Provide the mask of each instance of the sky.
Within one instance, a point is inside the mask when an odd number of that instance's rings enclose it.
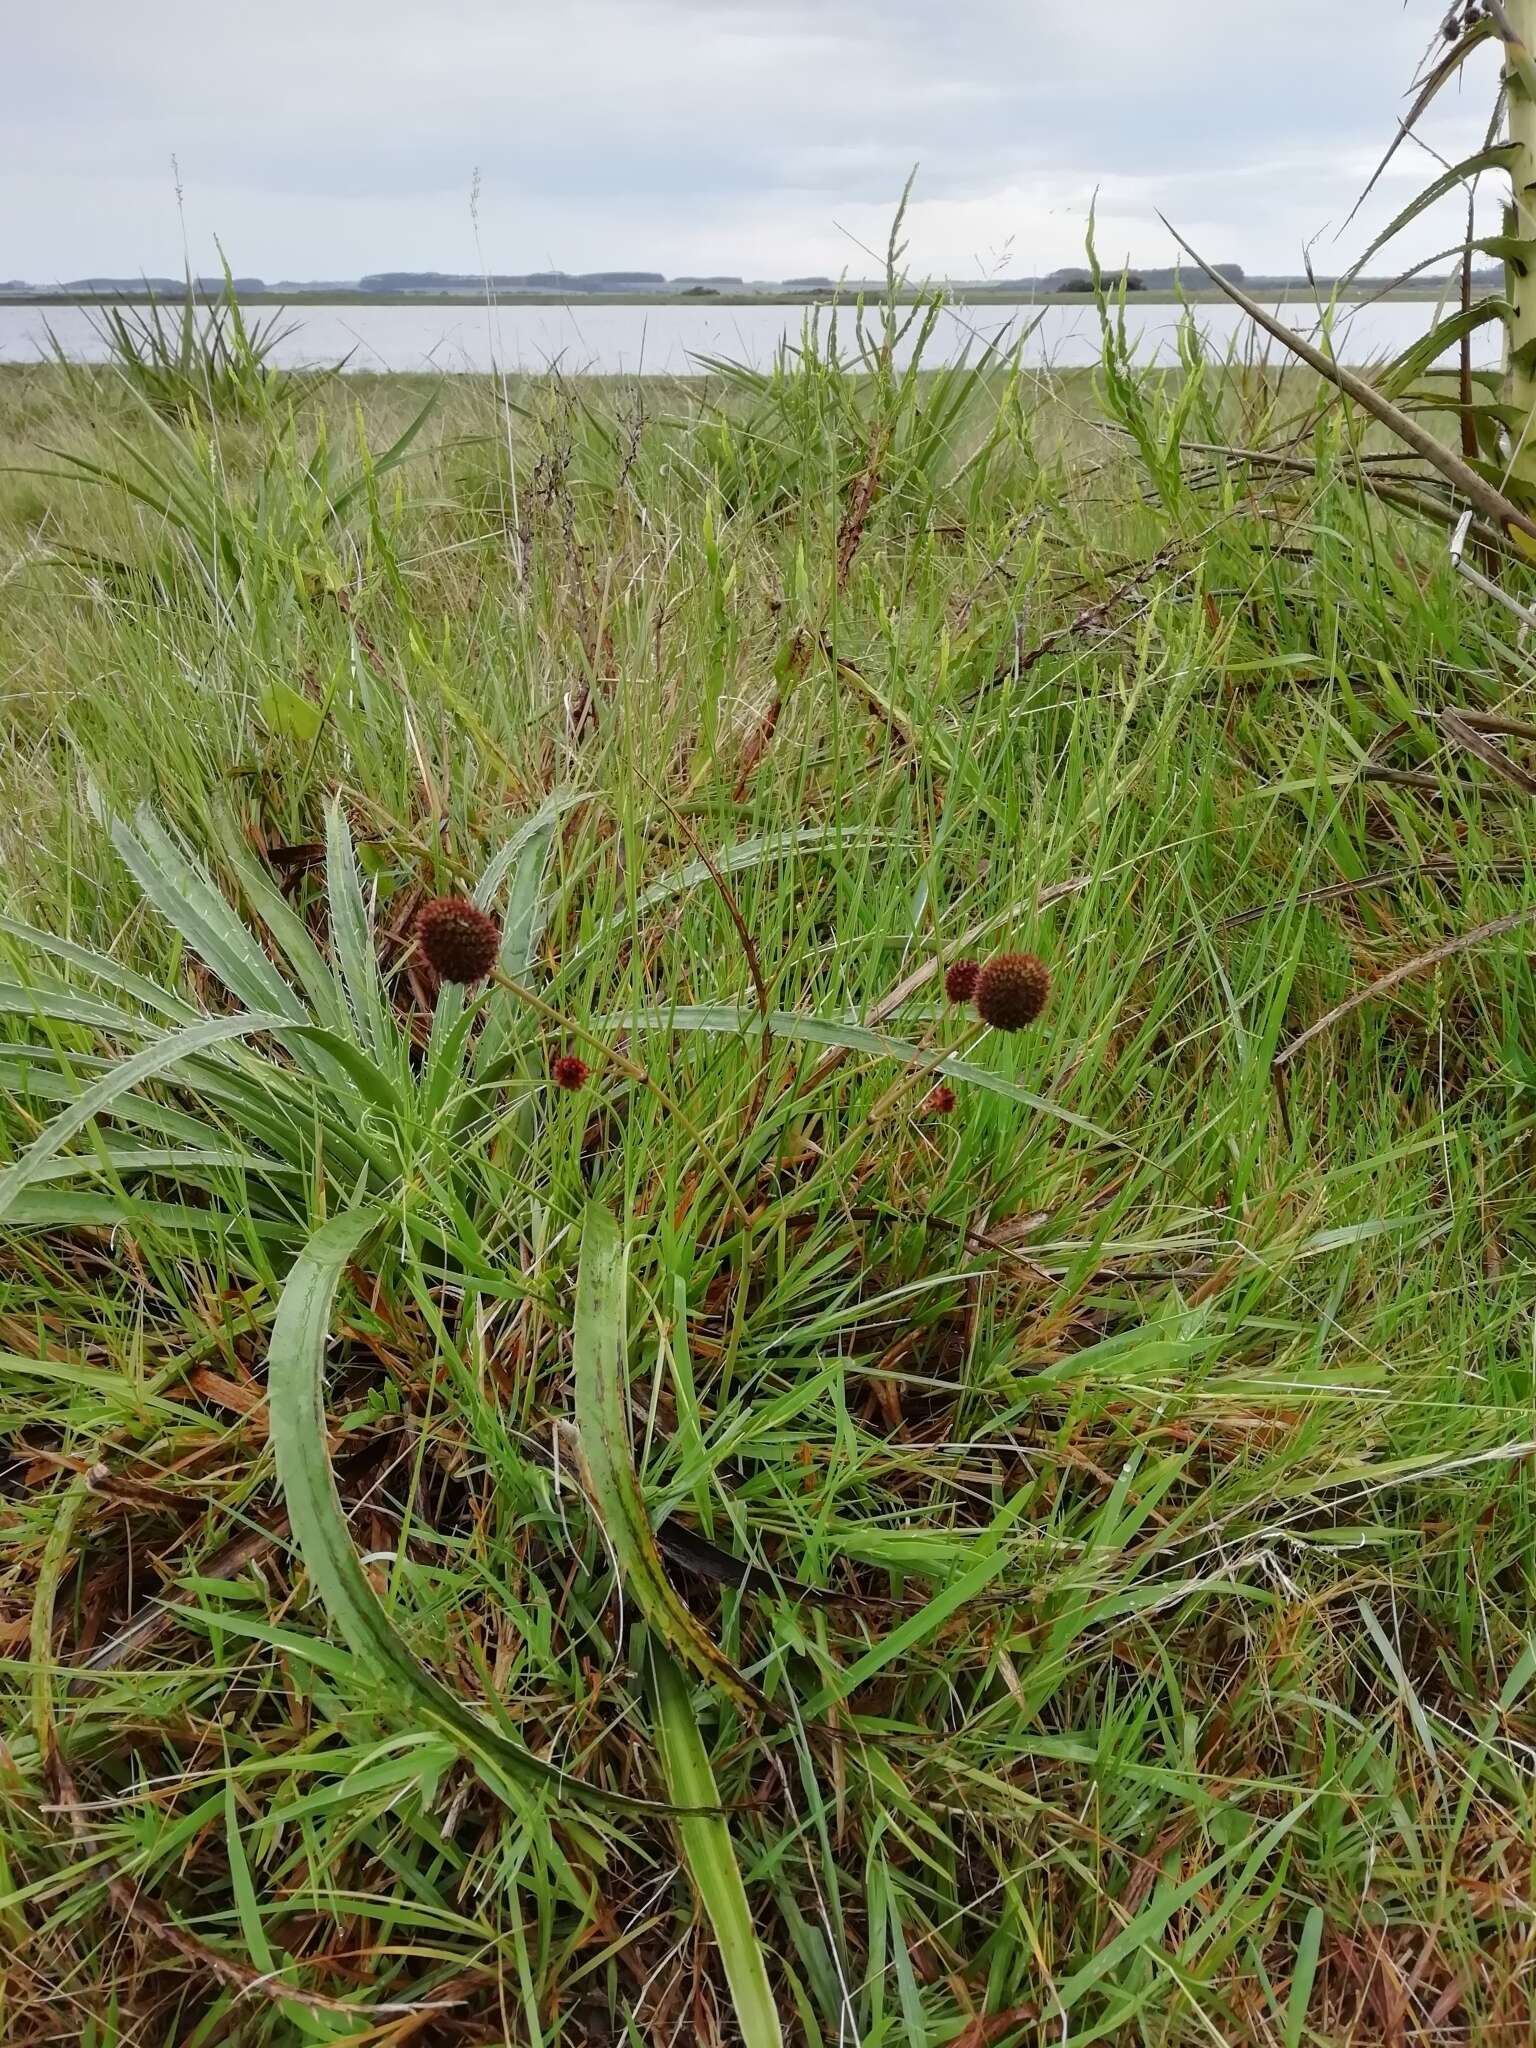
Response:
[[[216,236],[239,275],[334,280],[392,268],[447,271],[630,268],[759,278],[870,273],[907,173],[918,167],[906,238],[911,271],[933,277],[1037,274],[1078,261],[1095,192],[1102,255],[1151,266],[1174,258],[1161,210],[1209,260],[1294,272],[1309,244],[1320,272],[1339,269],[1432,172],[1424,153],[1406,149],[1367,212],[1340,239],[1337,233],[1383,148],[1444,9],[1425,0],[702,0],[212,0],[22,0],[8,23],[0,101],[9,142],[0,171],[0,275],[45,283],[88,275],[174,274],[216,268]],[[1433,140],[1452,156],[1478,146],[1492,91],[1491,51],[1482,53],[1464,93],[1439,110]],[[1455,236],[1423,227],[1404,248],[1420,256]]]

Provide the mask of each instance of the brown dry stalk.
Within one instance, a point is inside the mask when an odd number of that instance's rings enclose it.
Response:
[[[836,586],[839,592],[844,590],[880,484],[880,472],[889,439],[888,430],[877,436],[871,447],[865,466],[853,484],[837,540]]]
[[[1536,521],[1502,492],[1495,488],[1411,415],[1385,398],[1370,382],[1351,371],[1288,327],[1221,273],[1214,271],[1162,215],[1158,216],[1187,255],[1208,274],[1215,286],[1256,324],[1402,440],[1434,468],[1476,509],[1504,530],[1515,530],[1536,541]]]
[[[1536,903],[1518,912],[1489,922],[1400,964],[1324,1014],[1274,1057],[1273,1068],[1281,1068],[1311,1041],[1355,1010],[1423,970],[1492,938],[1505,934],[1536,918]]]
[[[743,747],[738,776],[733,792],[733,800],[739,802],[745,798],[753,775],[762,757],[774,736],[783,708],[783,696],[776,691],[764,714],[754,727]]]
[[[1453,711],[1439,713],[1437,724],[1458,744],[1481,760],[1502,778],[1529,795],[1536,795],[1536,777],[1513,761],[1483,732],[1476,729],[1471,721]]]

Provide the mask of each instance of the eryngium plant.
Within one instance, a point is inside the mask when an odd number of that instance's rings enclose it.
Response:
[[[1503,55],[1499,96],[1483,147],[1440,173],[1376,237],[1342,281],[1350,284],[1377,255],[1440,200],[1493,172],[1508,180],[1508,196],[1501,233],[1478,236],[1470,220],[1465,240],[1411,265],[1395,282],[1404,283],[1450,256],[1461,256],[1464,268],[1463,300],[1369,381],[1340,367],[1329,354],[1298,335],[1218,272],[1210,280],[1267,331],[1408,443],[1437,475],[1424,481],[1453,517],[1464,503],[1479,516],[1484,540],[1504,537],[1519,555],[1536,558],[1536,0],[1478,0],[1452,11],[1398,132],[1371,181],[1373,187],[1403,141],[1484,43],[1497,39]],[[1473,372],[1465,348],[1474,332],[1496,323],[1503,327],[1503,370]],[[1475,254],[1495,257],[1504,267],[1504,292],[1473,302],[1469,287],[1471,261]],[[1420,417],[1436,411],[1456,413],[1464,425],[1459,456]],[[1459,343],[1464,351],[1461,375],[1454,385],[1425,377],[1440,357]],[[1434,510],[1436,496],[1423,499],[1419,509]],[[1198,263],[1203,259],[1180,237],[1180,244]]]

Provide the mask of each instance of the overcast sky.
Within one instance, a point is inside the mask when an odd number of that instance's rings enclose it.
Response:
[[[1382,147],[1443,9],[1436,0],[692,0],[113,0],[18,0],[7,21],[1,94],[8,144],[0,174],[0,275],[47,281],[99,273],[180,272],[183,248],[170,159],[179,160],[193,265],[211,269],[216,234],[238,272],[274,278],[342,278],[384,269],[636,268],[758,277],[867,271],[908,169],[921,167],[909,224],[911,267],[927,275],[1029,274],[1080,260],[1087,208],[1096,187],[1105,257],[1160,264],[1173,254],[1156,212],[1165,211],[1210,259],[1293,271],[1311,240],[1319,269],[1337,268],[1361,243],[1331,239]],[[1488,114],[1489,51],[1465,97],[1448,103],[1433,133],[1446,150],[1474,148]],[[1424,179],[1426,158],[1408,150],[1382,201],[1395,207]],[[469,194],[479,169],[478,247]]]

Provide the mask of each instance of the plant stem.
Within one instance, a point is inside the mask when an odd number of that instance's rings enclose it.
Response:
[[[1532,52],[1536,47],[1536,0],[1506,0],[1496,17],[1505,45],[1505,75],[1509,136],[1514,154],[1510,165],[1511,195],[1505,232],[1522,246],[1506,258],[1506,293],[1512,308],[1506,343],[1504,397],[1519,415],[1508,480],[1511,492],[1522,504],[1536,499],[1536,85],[1532,69]]]

